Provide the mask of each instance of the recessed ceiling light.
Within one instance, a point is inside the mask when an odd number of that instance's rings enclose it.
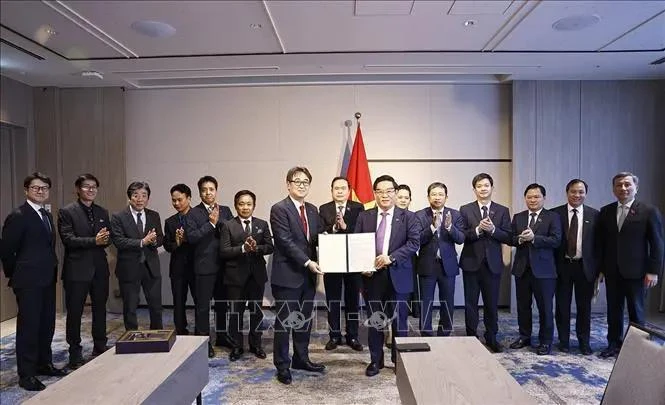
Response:
[[[592,26],[596,24],[600,21],[600,16],[593,14],[595,15],[576,15],[565,17],[553,23],[552,26],[553,29],[559,31],[577,31],[585,29]]]
[[[249,25],[250,28],[255,29],[261,29],[262,27],[262,25],[257,23],[253,23]]]
[[[53,27],[48,26],[45,28],[45,32],[49,35],[51,36],[59,34],[52,28]]]
[[[142,21],[137,21],[131,24],[131,28],[139,33],[152,38],[164,38],[172,36],[176,33],[176,29],[172,26],[166,23],[158,21],[144,20],[140,20]]]
[[[464,22],[464,26],[469,27],[475,26],[478,23],[474,20],[467,20]]]

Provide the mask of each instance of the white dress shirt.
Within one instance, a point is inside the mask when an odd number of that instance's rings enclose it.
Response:
[[[576,251],[574,259],[580,259],[582,256],[582,247],[583,225],[583,205],[576,208],[577,212],[578,226],[577,232]],[[573,211],[574,207],[567,203],[568,217],[568,221],[569,227],[573,216]],[[568,257],[568,255],[565,256]]]

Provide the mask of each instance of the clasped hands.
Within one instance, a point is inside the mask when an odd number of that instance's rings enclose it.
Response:
[[[107,245],[109,242],[110,232],[106,229],[108,228],[104,227],[96,234],[95,238],[95,242],[97,246]]]
[[[532,229],[527,227],[519,236],[518,234],[518,244],[521,244],[525,242],[529,242],[533,241],[535,236]]]
[[[245,241],[243,245],[244,252],[247,253],[253,252],[257,252],[257,243],[255,239],[251,236],[248,236]]]
[[[146,246],[148,245],[155,244],[156,242],[157,236],[156,232],[154,228],[152,228],[142,239],[142,246]]]

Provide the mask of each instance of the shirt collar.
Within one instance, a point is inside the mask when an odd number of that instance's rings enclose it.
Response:
[[[543,209],[544,208],[539,209],[541,210],[535,211],[536,217],[538,217],[542,211]],[[529,215],[530,217],[532,213],[535,213],[532,211],[528,210]]]
[[[289,194],[289,198],[299,211],[300,207],[301,206],[305,206],[305,202],[303,201],[302,203],[296,200],[292,197]]]
[[[477,203],[480,211],[481,210],[482,212],[482,207],[485,206],[488,208],[488,212],[490,207],[490,206],[492,202],[491,201],[489,202],[485,205],[484,205],[479,201],[477,201]]]
[[[29,200],[26,200],[26,201],[36,212],[40,213],[40,209],[44,207],[37,204]]]
[[[394,216],[395,206],[392,207],[386,211],[384,211],[387,212],[389,217],[392,216]],[[381,209],[377,207],[378,214],[376,214],[380,217],[382,212],[384,212],[382,209]]]
[[[131,212],[133,216],[137,216],[137,215],[139,212],[140,211],[136,211],[130,204],[129,209],[130,207],[130,212]],[[144,210],[140,212],[143,214],[145,210]]]
[[[573,209],[576,209],[578,213],[581,213],[583,210],[583,205],[580,206],[576,208],[572,206],[569,204],[567,204],[567,210],[568,212],[572,212]]]
[[[618,208],[622,206],[623,205],[630,209],[635,201],[635,199],[632,199],[632,200],[624,204],[620,203],[622,202],[617,202],[617,206]]]

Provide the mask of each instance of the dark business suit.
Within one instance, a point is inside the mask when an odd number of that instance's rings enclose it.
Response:
[[[37,368],[52,363],[51,345],[55,327],[55,294],[57,271],[57,258],[55,252],[55,230],[52,215],[47,214],[50,230],[46,226],[41,217],[27,202],[11,212],[5,220],[2,236],[2,260],[5,274],[16,297],[18,309],[16,332],[16,353],[18,374],[20,378],[35,377]]]
[[[221,226],[226,217],[232,218],[229,208],[224,206],[219,206],[219,217],[216,227],[209,220],[209,214],[204,204],[201,203],[191,209],[187,215],[187,225],[185,229],[185,234],[188,242],[194,245],[194,269],[196,298],[197,296],[195,315],[195,331],[196,335],[209,336],[210,332],[209,314],[210,310],[210,302],[215,292],[221,290],[217,283],[221,284],[221,261],[219,255],[219,238]],[[216,328],[218,333],[226,332],[226,316],[216,313]],[[215,309],[222,308],[216,303]]]
[[[179,247],[176,242],[176,231],[181,228],[185,229],[187,222],[187,216],[180,213],[177,213],[166,219],[164,227],[164,240],[163,245],[166,251],[170,253],[169,276],[171,280],[171,287],[173,298],[173,304],[174,322],[177,334],[184,335],[190,334],[187,328],[186,309],[186,304],[189,290],[196,304],[194,272],[194,246],[188,241],[185,233],[185,239]]]
[[[518,244],[518,235],[527,229],[530,219],[530,211],[526,210],[514,215],[512,223],[512,232],[513,244],[516,248],[512,271],[515,277],[519,332],[521,339],[531,339],[532,327],[532,301],[535,296],[539,314],[539,345],[551,345],[553,338],[553,301],[557,275],[555,255],[561,243],[561,221],[557,213],[542,209],[536,219],[536,224],[531,228],[534,234],[534,241]]]
[[[136,312],[140,298],[140,289],[143,289],[150,315],[150,329],[162,329],[161,271],[157,248],[163,245],[163,235],[160,217],[156,211],[144,209],[142,219],[144,230],[140,231],[129,207],[111,216],[111,238],[118,251],[115,273],[118,279],[123,302],[123,317],[125,330],[138,330],[138,323]],[[149,231],[154,228],[156,233],[156,242],[147,246],[141,246],[141,241]]]
[[[394,206],[393,218],[387,217],[391,224],[391,230],[387,253],[395,260],[388,267],[374,272],[371,277],[363,276],[366,300],[368,304],[370,320],[377,319],[373,314],[379,312],[384,312],[388,318],[392,320],[393,337],[402,337],[407,336],[408,298],[413,289],[413,258],[420,245],[420,238],[421,226],[415,214],[409,211]],[[372,363],[383,364],[384,329],[388,327],[377,322],[374,327],[370,327],[368,333],[368,343]],[[377,225],[378,207],[360,213],[353,233],[372,233],[377,231]],[[395,345],[393,344],[391,358],[395,360]]]
[[[330,273],[324,275],[324,283],[328,313],[329,334],[331,339],[341,339],[341,310],[342,288],[344,288],[345,322],[346,340],[357,339],[358,335],[359,294],[362,284],[361,273]],[[331,201],[319,207],[319,213],[325,233],[352,233],[359,213],[365,210],[361,203],[349,200],[344,211],[343,218],[346,225],[346,230],[333,229],[335,225],[338,210],[336,202]]]
[[[664,246],[662,217],[658,209],[654,206],[634,199],[620,231],[617,224],[618,203],[614,202],[601,208],[598,220],[597,235],[600,263],[599,269],[605,276],[608,311],[608,342],[610,347],[616,348],[621,346],[623,337],[623,324],[624,302],[627,302],[630,323],[645,324],[644,303],[646,292],[643,282],[647,273],[659,275],[659,282],[663,274],[663,266]]]
[[[428,207],[417,212],[416,215],[421,224],[420,248],[417,260],[417,274],[419,274],[422,305],[421,320],[420,327],[422,336],[432,336],[432,318],[434,294],[437,283],[439,289],[440,317],[437,332],[437,336],[447,336],[452,332],[453,324],[455,281],[456,277],[459,273],[458,259],[455,244],[464,244],[463,221],[460,213],[456,210],[445,207],[441,212],[441,225],[437,231],[432,231],[433,218],[434,214],[432,208]],[[445,229],[445,216],[450,213],[452,222],[449,230]]]
[[[110,243],[103,245],[96,245],[96,235],[102,228],[106,228],[110,233],[110,223],[108,211],[97,204],[92,203],[90,207],[84,206],[80,201],[76,201],[59,210],[58,217],[58,230],[65,249],[62,278],[64,282],[66,307],[67,311],[66,328],[66,338],[69,345],[70,362],[82,358],[81,335],[81,323],[86,297],[90,294],[92,313],[92,335],[95,348],[97,352],[104,352],[107,343],[106,328],[106,304],[109,293],[109,270],[105,249]],[[87,210],[92,214],[90,219]]]
[[[557,252],[556,258],[557,270],[556,307],[555,316],[560,344],[565,347],[569,346],[570,325],[571,317],[571,304],[574,287],[576,308],[576,333],[580,347],[589,347],[591,314],[591,301],[593,297],[595,280],[598,276],[597,255],[597,250],[595,246],[595,232],[599,211],[585,205],[577,208],[581,212],[582,233],[577,235],[577,240],[581,240],[581,257],[568,255],[567,250],[570,231],[570,225],[568,203],[551,210],[559,215],[562,231],[562,242]]]
[[[288,369],[291,362],[289,355],[289,332],[293,334],[293,364],[302,364],[309,361],[308,345],[310,340],[313,300],[315,295],[317,275],[311,272],[305,265],[309,260],[317,261],[318,234],[321,230],[318,211],[313,204],[305,202],[305,209],[308,227],[308,236],[304,231],[299,212],[291,198],[287,197],[271,207],[270,222],[274,238],[274,250],[271,274],[271,285],[277,313],[274,336],[274,365],[279,370]],[[302,312],[304,319],[294,318],[294,311]]]
[[[272,254],[274,249],[271,234],[267,222],[253,216],[249,222],[250,229],[247,233],[242,218],[236,217],[231,220],[224,222],[222,226],[220,240],[220,254],[225,263],[225,270],[223,282],[227,290],[228,298],[231,302],[231,309],[229,319],[229,331],[237,347],[243,348],[243,315],[248,302],[250,311],[249,347],[254,348],[260,348],[262,332],[260,328],[263,317],[261,306],[267,280],[266,263],[264,256]],[[256,242],[257,246],[257,252],[243,252],[243,243],[251,235]]]
[[[493,234],[481,230],[479,234],[475,231],[482,219],[482,211],[477,200],[460,207],[465,237],[464,245],[460,258],[460,265],[462,269],[465,304],[465,318],[466,332],[468,336],[476,336],[479,319],[478,312],[478,302],[480,293],[483,299],[483,318],[485,329],[485,339],[488,344],[496,343],[496,336],[498,332],[498,304],[500,280],[504,267],[502,252],[502,244],[511,245],[510,227],[511,221],[508,208],[493,201],[489,204],[487,215],[495,226]]]

